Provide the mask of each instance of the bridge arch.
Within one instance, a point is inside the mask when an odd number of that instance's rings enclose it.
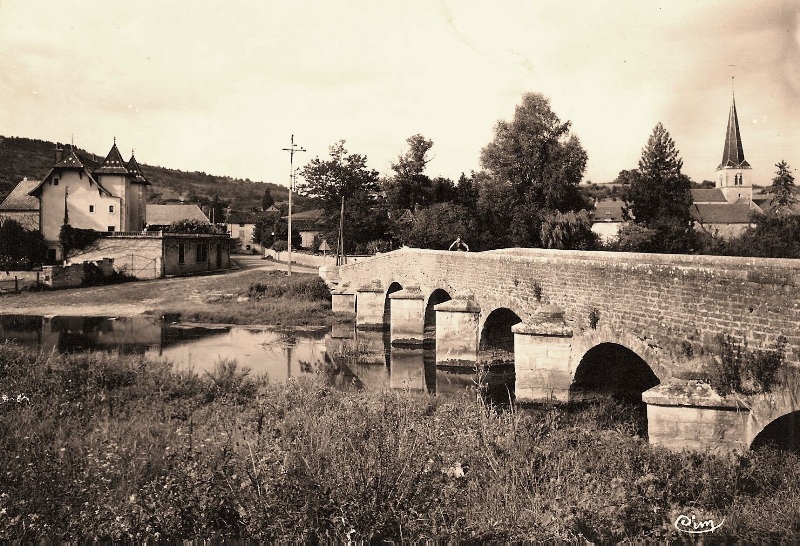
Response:
[[[383,329],[388,330],[390,326],[391,322],[391,305],[390,294],[403,290],[403,286],[398,282],[395,281],[390,283],[384,296],[383,319]]]
[[[800,453],[800,409],[792,412],[785,414],[773,420],[760,430],[750,444],[750,449],[757,449],[771,445],[782,450]]]
[[[493,310],[487,315],[482,325],[479,340],[479,351],[498,354],[504,352],[509,353],[513,362],[514,344],[514,336],[511,327],[523,321],[519,315],[510,309],[505,307],[501,307]]]
[[[572,385],[570,387],[570,399],[575,400],[600,397],[610,397],[632,403],[641,404],[643,392],[659,384],[659,379],[645,360],[629,348],[617,343],[602,342],[584,353],[574,373]]]
[[[427,299],[424,316],[424,345],[429,346],[435,346],[436,340],[436,314],[434,306],[452,299],[451,295],[447,290],[440,288],[436,288]]]

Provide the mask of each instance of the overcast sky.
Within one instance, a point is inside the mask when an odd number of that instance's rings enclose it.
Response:
[[[326,158],[329,144],[344,138],[350,151],[367,155],[369,165],[386,175],[408,136],[419,133],[435,141],[427,174],[457,179],[460,173],[479,169],[480,149],[489,142],[497,119],[510,119],[524,92],[543,92],[561,120],[570,120],[589,157],[585,180],[611,182],[620,170],[634,168],[653,128],[660,120],[672,135],[684,161],[684,172],[696,180],[711,179],[721,159],[733,77],[746,159],[754,166],[754,182],[769,184],[777,162],[784,158],[794,169],[800,165],[800,0],[540,1],[402,0],[280,1],[88,1],[0,0],[0,134],[67,142],[105,155],[115,138],[126,160],[132,148],[142,163],[287,184],[290,135],[309,152],[295,156],[295,167],[318,155]]]

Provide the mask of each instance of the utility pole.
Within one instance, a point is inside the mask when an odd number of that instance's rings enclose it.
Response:
[[[293,133],[291,136],[291,144],[289,148],[284,148],[281,150],[290,152],[290,169],[289,192],[288,228],[287,245],[288,256],[287,265],[287,276],[291,276],[292,244],[292,193],[294,184],[295,174],[293,166],[293,157],[296,152],[304,152],[307,150],[294,143]]]

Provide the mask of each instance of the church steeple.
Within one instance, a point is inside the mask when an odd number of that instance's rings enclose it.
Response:
[[[739,128],[738,119],[734,96],[732,99],[729,115],[723,154],[722,160],[717,169],[730,168],[751,168],[745,159],[743,149],[742,141]]]
[[[749,203],[752,199],[752,166],[745,160],[734,95],[732,93],[732,100],[729,112],[725,141],[722,160],[716,170],[715,187],[721,190],[727,202],[732,203]]]

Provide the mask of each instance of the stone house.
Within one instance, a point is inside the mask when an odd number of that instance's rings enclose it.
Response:
[[[62,149],[57,148],[53,168],[27,193],[39,200],[39,228],[49,249],[51,260],[63,259],[63,253],[59,241],[59,233],[64,224],[83,229],[92,229],[99,232],[141,232],[146,224],[146,194],[149,183],[144,177],[134,155],[126,164],[114,142],[106,158],[98,167],[86,158],[81,158],[72,150],[65,154]]]

